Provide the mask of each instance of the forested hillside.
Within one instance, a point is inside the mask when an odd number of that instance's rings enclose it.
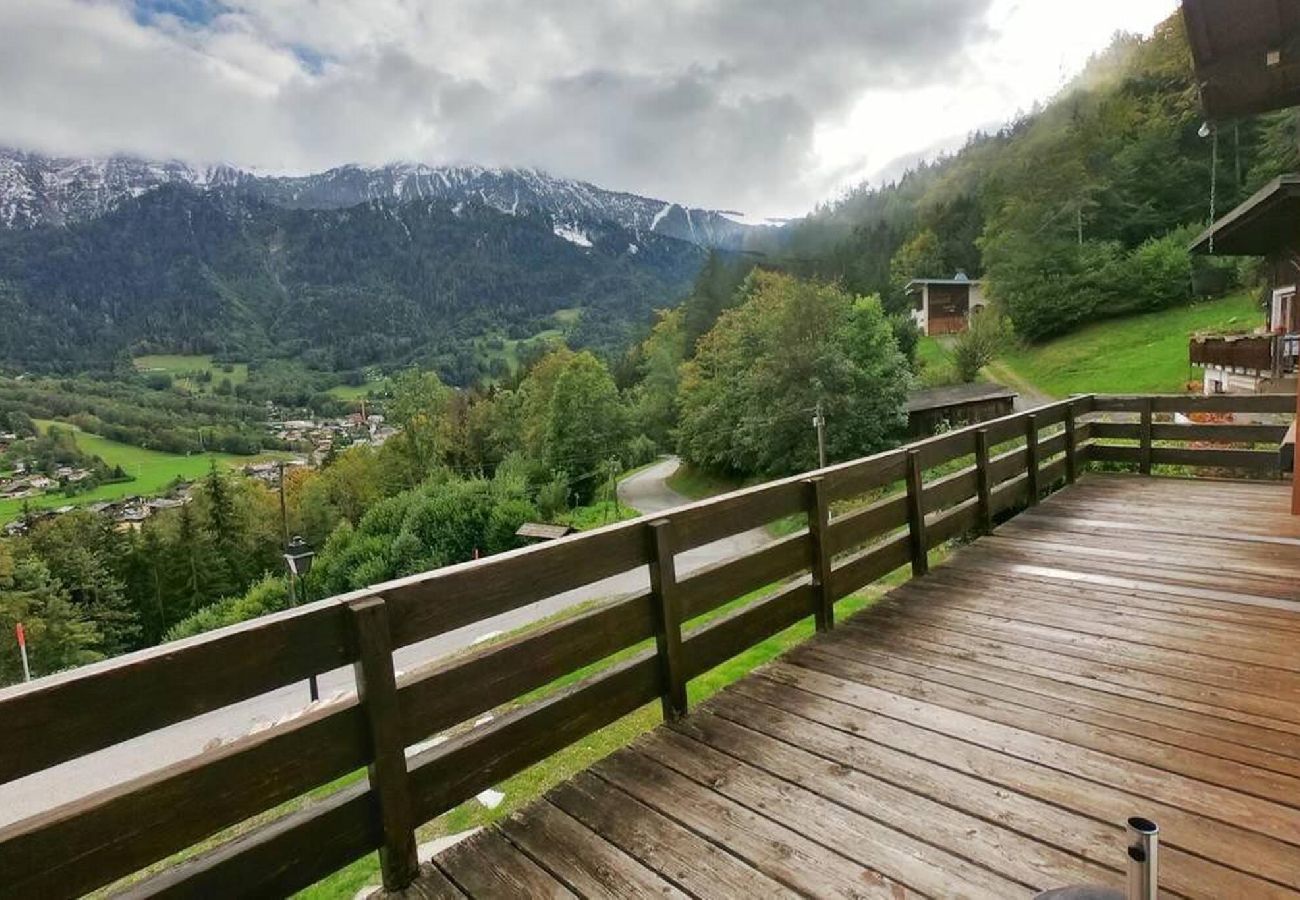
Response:
[[[244,359],[273,356],[294,357],[318,367],[342,370],[375,363],[414,363],[437,368],[453,382],[465,383],[467,341],[492,329],[522,339],[542,330],[557,309],[583,309],[570,337],[574,344],[607,348],[623,345],[654,309],[681,295],[697,272],[705,252],[691,243],[606,223],[569,238],[556,233],[547,217],[524,210],[513,216],[481,203],[368,203],[341,210],[293,210],[225,192],[166,185],[116,207],[104,216],[64,227],[0,230],[0,317],[14,326],[0,330],[0,362],[34,370],[103,368],[126,352],[200,352]]]
[[[1228,288],[1240,275],[1233,264],[1190,259],[1185,246],[1210,217],[1212,155],[1218,146],[1216,208],[1220,216],[1276,174],[1300,168],[1293,111],[1217,125],[1217,135],[1200,136],[1202,121],[1182,19],[1175,14],[1146,39],[1122,35],[1050,103],[992,134],[975,136],[961,152],[911,172],[894,185],[860,188],[793,227],[776,255],[797,271],[842,279],[855,293],[880,293],[894,311],[903,306],[902,286],[910,277],[949,277],[958,269],[986,279],[991,296],[1004,303],[1020,335],[1032,340],[1062,333],[1091,320],[1172,305]]]

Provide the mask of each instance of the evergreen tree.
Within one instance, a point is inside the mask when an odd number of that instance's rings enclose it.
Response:
[[[72,602],[68,593],[38,557],[28,556],[16,559],[10,547],[0,541],[0,685],[22,681],[23,675],[21,656],[14,640],[15,626],[21,622],[26,632],[29,662],[33,677],[43,676],[101,659],[102,636],[85,611]]]

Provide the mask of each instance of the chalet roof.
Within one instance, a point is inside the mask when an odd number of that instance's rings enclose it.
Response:
[[[523,523],[516,532],[516,536],[544,540],[551,540],[564,537],[577,531],[572,526],[560,524],[534,523]]]
[[[1192,253],[1210,253],[1210,238],[1214,240],[1213,253],[1225,255],[1266,255],[1300,238],[1300,174],[1287,174],[1274,179],[1252,196],[1199,235],[1191,245]]]
[[[981,279],[971,279],[960,273],[954,278],[920,278],[910,280],[905,286],[904,291],[910,293],[916,287],[924,285],[977,285],[981,283]]]
[[[1211,119],[1226,119],[1300,104],[1300,6],[1289,0],[1183,0],[1182,7],[1204,110]]]
[[[953,407],[999,399],[1013,399],[1018,396],[1017,392],[998,384],[990,383],[969,383],[909,392],[905,408],[908,413]]]

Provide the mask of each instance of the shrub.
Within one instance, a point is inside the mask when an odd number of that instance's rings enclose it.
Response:
[[[957,338],[953,354],[958,377],[962,382],[969,383],[976,379],[980,370],[994,360],[998,354],[1004,350],[1009,340],[1010,331],[1009,324],[1003,316],[994,310],[986,310],[971,317],[969,328]]]

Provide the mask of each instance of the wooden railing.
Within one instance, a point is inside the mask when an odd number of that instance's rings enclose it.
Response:
[[[1271,334],[1253,335],[1203,336],[1192,337],[1189,342],[1189,359],[1192,365],[1218,366],[1228,369],[1239,369],[1266,374],[1274,370],[1278,345],[1278,336]]]
[[[415,875],[415,827],[657,698],[669,718],[686,712],[686,682],[806,617],[831,629],[835,603],[901,566],[923,575],[930,550],[1068,483],[1087,460],[1133,463],[1145,470],[1160,463],[1267,468],[1260,450],[1156,448],[1166,440],[1257,442],[1282,436],[1273,425],[1165,425],[1154,418],[1171,409],[1270,413],[1293,408],[1294,397],[1098,398],[1083,396],[930,438],[895,450],[550,543],[416,576],[0,691],[0,784],[343,665],[354,667],[359,695],[311,710],[297,719],[0,829],[0,897],[73,896],[113,882],[362,768],[368,776],[123,889],[130,895],[217,896],[286,894],[378,849],[386,887],[399,888]],[[396,678],[392,650],[636,568],[649,573],[648,591],[605,602]],[[809,526],[733,559],[680,578],[675,563],[681,552],[799,514]],[[594,674],[525,703],[519,699],[610,657]],[[1139,413],[1138,423],[1083,420],[1096,413]],[[406,748],[445,731],[450,739],[406,758]],[[723,605],[773,584],[763,597],[716,614]],[[456,728],[504,705],[508,709],[480,728]],[[1096,438],[1138,439],[1137,446],[1098,444]]]

